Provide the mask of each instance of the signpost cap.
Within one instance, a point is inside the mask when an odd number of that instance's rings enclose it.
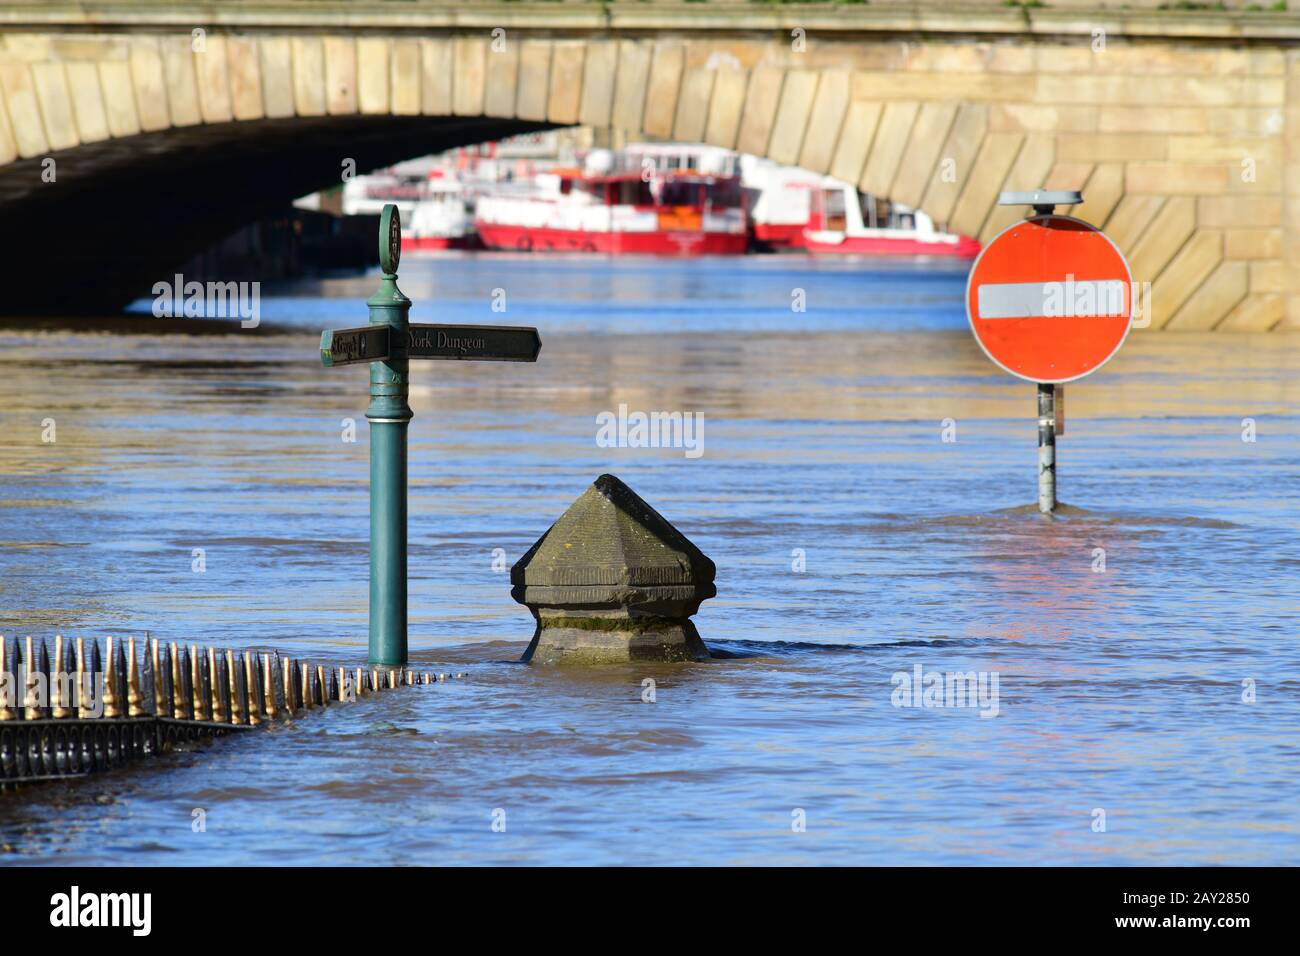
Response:
[[[401,224],[397,206],[393,204],[385,204],[381,214],[379,236],[379,250],[381,269],[387,275],[395,275],[400,261],[401,237]]]
[[[1037,209],[1041,207],[1054,207],[1060,205],[1077,205],[1083,201],[1082,192],[1075,190],[1038,190],[1030,192],[1002,192],[999,196],[998,205],[1031,205]]]

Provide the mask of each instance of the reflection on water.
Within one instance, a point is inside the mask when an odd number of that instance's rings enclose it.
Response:
[[[1297,511],[1300,337],[1138,334],[1094,380],[1068,385],[1068,428],[1058,447],[1064,515],[1044,522],[1026,506],[1036,498],[1034,389],[995,370],[964,330],[962,273],[783,258],[680,262],[469,256],[405,261],[401,275],[416,321],[537,324],[545,342],[539,364],[420,363],[413,370],[410,485],[411,613],[414,657],[469,678],[336,708],[287,727],[100,779],[2,798],[0,840],[19,862],[326,864],[362,836],[384,841],[375,862],[1287,863],[1297,859],[1295,740],[1300,707]],[[319,329],[363,324],[374,276],[263,292],[262,328],[217,337],[16,330],[0,331],[0,633],[141,634],[358,662],[366,639],[366,372],[319,367]],[[707,665],[555,671],[517,665],[533,623],[491,563],[497,547],[513,562],[602,471],[617,473],[717,561],[719,594],[695,618],[707,642],[748,656]],[[704,413],[705,451],[598,448],[594,416],[619,407]],[[998,673],[1000,714],[891,706],[892,674],[924,670]],[[208,833],[191,833],[192,808],[207,808]],[[640,700],[645,676],[657,680],[656,703]],[[793,809],[807,812],[807,833],[791,833]],[[205,549],[206,573],[191,572],[192,548]],[[1254,418],[1259,440],[1242,442],[1242,419]],[[346,418],[358,421],[356,444],[340,440]],[[491,832],[496,807],[507,810],[507,832]],[[956,422],[956,443],[939,440],[945,418]],[[493,289],[505,290],[506,313],[491,311]],[[1107,832],[1092,832],[1095,808],[1106,810]],[[42,443],[44,420],[54,419],[58,441]],[[794,290],[804,290],[807,312],[791,311]]]

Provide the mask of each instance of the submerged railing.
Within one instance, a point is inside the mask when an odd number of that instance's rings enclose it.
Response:
[[[54,638],[52,654],[48,642],[0,638],[0,790],[16,784],[89,775],[143,757],[166,753],[217,736],[252,730],[308,711],[384,690],[444,680],[446,675],[400,669],[349,668],[309,664],[272,651],[237,651],[149,640],[107,638],[102,657],[98,640]]]

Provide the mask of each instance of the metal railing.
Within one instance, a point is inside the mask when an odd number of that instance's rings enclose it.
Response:
[[[445,680],[446,675],[400,669],[350,669],[296,661],[277,652],[237,651],[149,640],[107,638],[102,657],[98,640],[79,638],[75,642],[56,636],[52,647],[45,641],[0,638],[0,791],[16,784],[81,776],[122,765],[138,758],[183,749],[216,736],[242,732],[382,690]]]

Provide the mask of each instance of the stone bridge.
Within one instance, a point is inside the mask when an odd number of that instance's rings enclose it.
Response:
[[[1300,327],[1300,15],[1255,8],[1199,11],[948,3],[896,5],[634,2],[310,2],[172,3],[0,3],[0,201],[6,227],[4,311],[110,310],[139,295],[210,241],[300,195],[336,183],[348,158],[362,170],[423,153],[526,131],[577,124],[624,131],[629,137],[701,141],[824,172],[923,210],[948,228],[986,240],[1024,211],[995,205],[1001,189],[1082,188],[1086,201],[1074,213],[1103,226],[1129,257],[1135,280],[1152,282],[1151,327],[1175,330],[1262,330]]]

